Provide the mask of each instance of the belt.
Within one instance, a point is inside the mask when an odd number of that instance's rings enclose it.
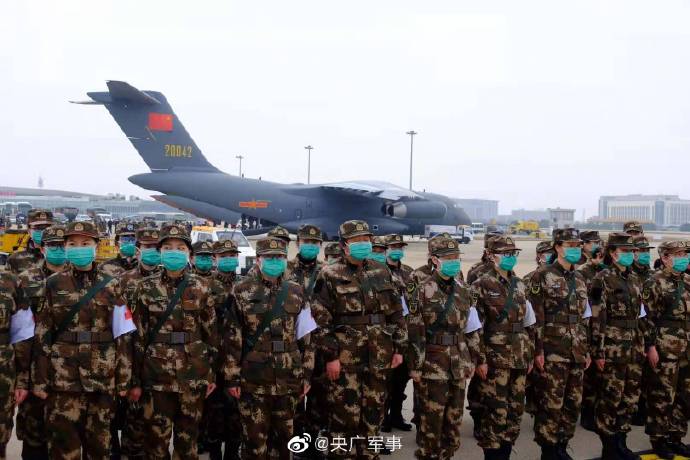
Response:
[[[10,343],[10,333],[6,332],[2,333],[0,333],[0,345],[9,345]]]
[[[661,318],[663,319],[658,320],[656,324],[657,327],[679,328],[683,329],[690,330],[690,321],[682,320],[677,320],[665,319]]]
[[[433,334],[428,341],[429,344],[434,345],[447,346],[451,346],[459,344],[461,340],[459,336],[455,334],[441,333]]]
[[[384,314],[371,314],[367,315],[359,315],[343,316],[339,316],[335,322],[338,325],[369,325],[386,324],[386,318]]]
[[[499,324],[489,324],[486,328],[488,332],[500,332],[511,333],[515,334],[516,333],[520,333],[526,331],[524,326],[520,321],[515,323]]]
[[[265,341],[255,348],[254,351],[266,352],[281,353],[292,352],[298,350],[298,346],[295,342],[289,343],[279,340],[272,341]]]
[[[568,314],[561,314],[551,315],[547,314],[545,317],[545,323],[572,324],[578,324],[581,320],[580,316],[576,315]]]
[[[610,326],[617,327],[625,329],[637,329],[638,325],[638,319],[612,319],[607,321],[607,325]]]
[[[108,331],[102,332],[78,331],[74,332],[62,332],[57,338],[56,342],[79,344],[94,343],[102,343],[111,342],[114,340],[112,332]]]
[[[198,332],[193,333],[185,332],[172,332],[170,333],[158,333],[152,341],[152,343],[162,343],[174,345],[180,345],[200,340],[202,338]]]

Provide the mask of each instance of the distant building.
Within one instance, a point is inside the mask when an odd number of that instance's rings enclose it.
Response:
[[[548,208],[548,219],[551,224],[554,228],[559,228],[572,227],[574,224],[574,219],[575,209],[553,208]]]
[[[624,222],[630,220],[637,220],[645,223],[653,223],[660,227],[677,226],[690,222],[690,200],[681,199],[676,195],[646,195],[635,194],[620,196],[602,196],[599,200],[599,217],[602,222]]]
[[[546,210],[533,210],[519,209],[517,210],[512,210],[511,212],[510,219],[513,221],[526,221],[531,220],[536,221],[549,220],[549,212]]]
[[[481,222],[486,223],[495,219],[498,215],[498,200],[472,199],[454,199],[454,201],[460,205],[470,218],[472,222]]]

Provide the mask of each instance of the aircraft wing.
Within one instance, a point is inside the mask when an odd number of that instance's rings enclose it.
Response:
[[[321,188],[342,191],[362,195],[376,197],[387,200],[416,199],[423,199],[422,196],[412,191],[393,184],[381,181],[352,181],[346,182],[324,184],[320,185]]]

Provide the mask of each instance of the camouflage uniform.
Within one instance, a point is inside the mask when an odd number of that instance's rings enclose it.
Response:
[[[18,309],[15,301],[17,294],[17,281],[15,276],[6,272],[0,272],[0,408],[0,459],[4,460],[6,456],[6,446],[10,440],[13,427],[13,421],[15,401],[14,388],[28,389],[29,379],[25,370],[16,369],[19,363],[15,363],[15,349],[17,345],[21,346],[21,342],[13,347],[10,343],[11,339],[10,333],[12,320]]]
[[[292,436],[296,404],[302,392],[303,386],[309,384],[314,364],[314,356],[311,346],[307,346],[302,354],[297,343],[297,319],[304,303],[303,288],[282,274],[273,284],[260,274],[246,278],[236,284],[233,290],[236,305],[234,317],[229,320],[225,338],[226,358],[224,373],[227,388],[240,387],[241,395],[239,400],[243,429],[243,459],[267,459],[269,449],[273,448],[279,452],[281,458],[289,458],[288,442]],[[257,242],[257,256],[287,255],[287,244],[282,240],[275,238],[266,238]],[[266,315],[270,315],[270,321],[266,325]],[[284,298],[281,306],[279,298]],[[308,337],[304,337],[309,345]]]
[[[342,257],[342,251],[339,243],[336,242],[326,243],[324,250],[324,255],[327,261],[336,259]]]
[[[213,256],[213,243],[204,241],[198,241],[193,244],[192,248],[194,256],[198,256],[202,255],[207,256]],[[192,269],[193,273],[204,279],[209,283],[209,288],[212,283],[212,279],[215,273],[213,269],[205,271],[199,270],[195,264]]]
[[[422,459],[451,459],[460,446],[460,428],[465,397],[465,382],[477,365],[486,363],[486,359],[481,341],[481,325],[472,303],[470,289],[456,280],[443,278],[440,272],[436,272],[417,287],[417,301],[409,316],[410,348],[409,352],[412,374],[422,379],[418,385],[420,409],[420,419],[418,427],[416,457]],[[441,237],[433,241],[432,256],[459,255],[458,243],[451,238]],[[476,327],[468,327],[469,320],[474,313]]]
[[[566,456],[567,443],[573,437],[580,410],[583,375],[588,355],[588,327],[586,317],[588,301],[586,282],[580,273],[572,268],[568,269],[556,261],[537,271],[530,281],[530,292],[528,297],[534,308],[537,319],[537,333],[535,355],[543,354],[545,358],[544,368],[536,388],[538,402],[535,420],[535,440],[542,448],[542,458],[562,458]],[[579,233],[576,229],[567,228],[554,230],[554,242],[573,241],[580,242]]]
[[[163,270],[140,281],[134,293],[134,318],[137,328],[135,342],[133,384],[144,388],[143,399],[144,420],[147,431],[145,441],[147,459],[164,459],[169,457],[168,446],[173,435],[174,458],[198,459],[197,442],[204,400],[208,386],[216,381],[212,371],[218,348],[218,339],[214,300],[209,294],[208,283],[185,268],[181,277],[175,278],[169,276],[167,270]],[[184,225],[172,224],[162,227],[159,237],[159,248],[166,239],[180,239],[190,245],[189,236]],[[186,279],[188,283],[166,319],[165,313],[180,284]],[[152,338],[153,328],[164,318],[163,324],[158,333]]]
[[[592,360],[605,360],[604,371],[598,371],[598,394],[595,407],[596,427],[604,446],[603,459],[608,454],[615,458],[627,458],[628,450],[625,444],[625,436],[630,430],[630,422],[636,408],[640,392],[640,383],[642,376],[642,365],[645,358],[644,348],[645,338],[648,328],[644,319],[640,319],[642,311],[641,295],[642,285],[640,280],[630,267],[621,271],[620,266],[612,262],[610,267],[603,270],[594,278],[591,289],[592,325]],[[630,236],[624,233],[610,233],[606,250],[622,247],[631,249],[634,247]]]
[[[94,261],[89,271],[78,270],[72,266],[46,279],[46,305],[39,313],[36,327],[37,355],[32,368],[33,391],[48,393],[46,429],[49,434],[50,457],[56,459],[79,459],[82,452],[91,459],[109,459],[110,424],[115,406],[115,394],[128,389],[131,375],[131,347],[130,334],[113,337],[113,316],[115,307],[124,305],[117,280],[110,280],[81,308],[60,334],[58,329],[72,307],[94,287],[108,279],[96,270]],[[82,235],[97,239],[99,235],[94,225],[88,222],[72,222],[68,226],[64,236]]]
[[[104,262],[99,265],[98,269],[104,274],[113,277],[121,276],[124,272],[135,269],[138,265],[138,261],[136,257],[126,257],[119,253],[117,256]],[[135,237],[137,228],[136,225],[132,223],[122,223],[117,226],[115,241],[117,244],[122,236],[128,236]]]
[[[659,356],[659,361],[653,372],[647,395],[648,413],[646,430],[654,447],[660,444],[679,444],[687,431],[687,418],[690,411],[690,368],[689,364],[690,348],[688,344],[690,337],[690,275],[676,272],[669,268],[665,268],[654,273],[644,287],[642,298],[649,311],[649,319],[653,324],[646,347],[655,346]],[[658,249],[661,256],[666,252],[676,252],[684,246],[682,242],[663,242]]]
[[[38,459],[47,458],[48,452],[47,442],[48,436],[45,427],[45,401],[32,394],[31,392],[18,408],[17,417],[17,438],[22,441],[22,456],[26,459]],[[31,309],[35,318],[45,305],[45,280],[53,273],[42,260],[35,266],[21,273],[18,277],[18,291],[17,302],[19,307],[23,309]],[[31,351],[35,345],[33,337],[14,345],[17,354],[18,368],[27,374],[27,383],[31,367],[32,355],[36,354],[36,350]],[[43,243],[56,242],[64,242],[64,227],[58,226],[51,226],[43,232]]]
[[[359,436],[361,440],[353,442],[353,451],[338,450],[330,455],[363,458],[378,458],[378,453],[369,450],[361,439],[378,435],[383,418],[387,378],[393,356],[404,352],[407,340],[407,330],[402,311],[402,306],[390,272],[386,266],[372,260],[364,260],[360,265],[352,264],[348,258],[344,257],[337,262],[323,267],[317,279],[312,306],[312,313],[320,328],[317,332],[326,363],[339,360],[341,367],[340,375],[336,380],[329,382],[329,428],[331,437],[350,439]],[[372,236],[368,224],[362,221],[348,221],[340,225],[340,237],[345,242],[350,238],[363,235]]]
[[[12,273],[16,275],[34,266],[41,261],[43,257],[40,251],[40,245],[36,245],[33,239],[29,239],[26,250],[14,252],[8,257],[6,264],[7,269]],[[31,229],[32,225],[39,227],[47,227],[53,223],[53,212],[42,209],[31,209],[28,214],[28,224]]]
[[[631,236],[635,236],[643,234],[644,232],[642,225],[639,221],[626,221],[623,226],[623,232],[630,234]]]
[[[482,417],[479,444],[491,458],[507,459],[519,434],[521,418],[524,410],[526,375],[534,359],[535,317],[527,301],[525,283],[510,270],[507,278],[501,274],[494,264],[494,268],[483,274],[472,286],[475,306],[483,323],[483,336],[489,370],[487,380],[481,380],[479,389],[482,406],[488,408]],[[491,240],[488,249],[493,253],[511,252],[517,250],[512,238],[500,236]]]

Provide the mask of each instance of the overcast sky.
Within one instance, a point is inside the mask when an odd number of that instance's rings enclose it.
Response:
[[[129,183],[126,177],[149,170],[103,107],[71,105],[67,100],[84,100],[86,91],[105,90],[106,79],[124,79],[138,88],[163,91],[179,117],[211,163],[230,173],[238,174],[237,154],[245,155],[244,174],[280,182],[306,182],[306,144],[312,144],[312,183],[373,178],[407,186],[409,171],[409,138],[404,132],[416,129],[414,187],[458,197],[498,199],[502,214],[516,208],[573,207],[593,215],[601,194],[668,193],[690,199],[690,129],[690,4],[686,1],[433,1],[219,1],[12,1],[3,3],[0,24],[0,185],[35,187],[41,173],[46,187],[97,193],[117,192],[146,196],[154,194]]]

